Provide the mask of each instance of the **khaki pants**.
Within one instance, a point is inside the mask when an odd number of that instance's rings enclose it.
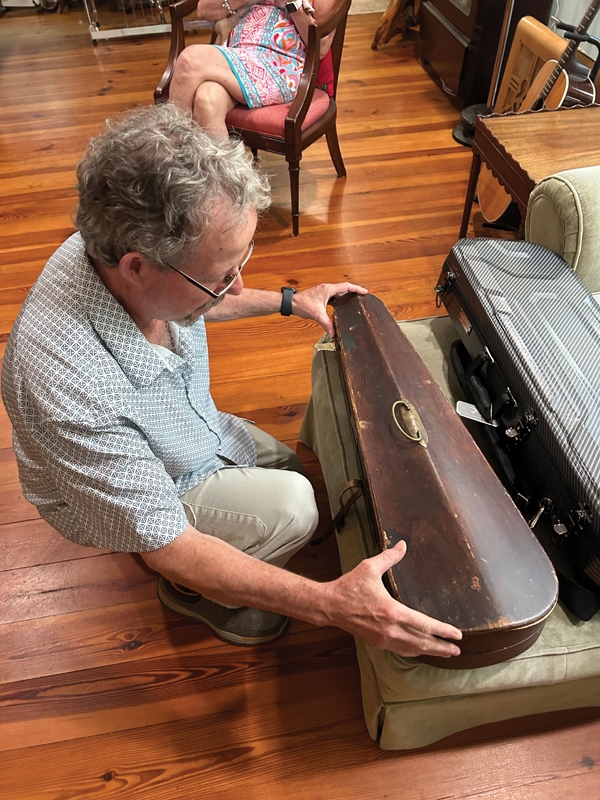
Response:
[[[245,423],[256,444],[258,456],[257,467],[247,468],[230,467],[219,470],[180,498],[189,521],[200,532],[218,537],[240,550],[259,559],[281,567],[310,539],[317,525],[318,513],[311,484],[301,473],[301,462],[292,450],[252,424]]]

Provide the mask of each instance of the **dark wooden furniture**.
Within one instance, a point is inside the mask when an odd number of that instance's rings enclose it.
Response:
[[[461,109],[466,106],[487,101],[505,11],[506,3],[498,0],[425,0],[422,6],[418,49],[421,60],[457,107]],[[511,18],[504,60],[505,64],[518,21],[525,15],[532,16],[544,23],[548,21],[552,0],[516,0]]]
[[[388,7],[383,15],[374,37],[371,47],[376,50],[378,46],[387,44],[393,36],[399,33],[403,34],[411,27],[418,25],[420,21],[420,11],[423,0],[390,0]]]
[[[530,193],[540,180],[562,170],[600,164],[600,141],[598,137],[600,122],[600,105],[565,109],[533,111],[480,117],[476,120],[472,163],[459,238],[466,236],[482,160],[517,204],[524,221]]]
[[[309,37],[304,70],[296,97],[292,103],[255,109],[249,109],[242,105],[236,106],[226,119],[229,130],[242,138],[255,154],[259,150],[283,154],[288,164],[290,180],[293,236],[299,234],[299,169],[303,151],[318,139],[325,135],[332,160],[339,178],[345,177],[346,171],[339,145],[336,123],[337,119],[336,92],[348,12],[352,0],[339,0],[327,17],[309,28]],[[169,88],[177,58],[185,46],[184,18],[196,9],[197,0],[181,0],[169,6],[172,26],[171,45],[166,68],[154,94],[156,103],[168,100]],[[319,56],[321,40],[335,29],[335,34],[331,48],[334,78],[332,97],[316,86],[320,60]]]
[[[462,629],[461,654],[449,660],[433,656],[419,657],[427,663],[447,669],[469,669],[503,662],[527,650],[536,641],[557,601],[557,580],[547,555],[415,350],[379,297],[347,295],[335,306],[334,316],[342,379],[346,393],[370,519],[382,549],[391,548],[403,539],[409,545],[405,558],[387,572],[392,595],[409,607]]]

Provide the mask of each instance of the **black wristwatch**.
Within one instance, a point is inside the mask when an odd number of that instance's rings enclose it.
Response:
[[[282,296],[282,300],[280,310],[281,315],[286,316],[290,316],[292,313],[292,305],[293,297],[297,291],[294,287],[281,287]]]
[[[289,13],[293,13],[299,10],[303,5],[303,0],[290,0],[285,3],[285,10]]]

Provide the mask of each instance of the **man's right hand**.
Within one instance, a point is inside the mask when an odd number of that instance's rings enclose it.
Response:
[[[171,581],[191,588],[218,603],[239,606],[248,606],[299,618],[317,626],[334,625],[362,639],[370,645],[404,656],[428,655],[448,657],[460,654],[459,648],[447,639],[460,640],[462,633],[454,627],[431,618],[394,600],[383,586],[382,575],[403,558],[406,552],[406,544],[402,542],[374,557],[364,560],[353,570],[333,581],[321,583],[260,561],[238,550],[214,536],[205,534],[188,525],[185,531],[170,543],[156,550],[141,554],[148,565]]]
[[[329,584],[331,623],[349,632],[375,647],[391,651],[401,656],[410,657],[425,655],[448,657],[461,654],[458,646],[444,639],[460,640],[463,634],[456,628],[412,609],[393,599],[383,586],[382,575],[402,559],[406,552],[406,545],[403,541],[374,557],[365,560],[352,570]]]

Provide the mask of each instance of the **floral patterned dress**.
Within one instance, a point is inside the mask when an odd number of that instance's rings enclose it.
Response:
[[[232,31],[227,46],[218,46],[226,58],[241,87],[247,106],[253,108],[289,102],[295,97],[304,66],[306,48],[289,14],[285,11],[284,0],[262,0],[261,4],[252,5]]]

